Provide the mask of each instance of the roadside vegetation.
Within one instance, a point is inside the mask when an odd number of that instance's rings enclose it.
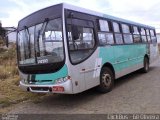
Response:
[[[20,89],[18,85],[19,85],[19,79],[20,79],[18,75],[18,71],[16,61],[16,47],[14,43],[10,44],[9,48],[6,48],[4,43],[1,39],[0,42],[0,113],[3,113],[5,108],[14,104],[15,104],[28,100],[32,100],[36,101],[36,100],[45,95],[39,94],[24,92]]]

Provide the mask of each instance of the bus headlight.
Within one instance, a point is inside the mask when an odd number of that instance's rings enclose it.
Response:
[[[67,80],[66,76],[65,78],[62,78],[55,80],[55,84],[59,84],[63,83],[67,81]]]

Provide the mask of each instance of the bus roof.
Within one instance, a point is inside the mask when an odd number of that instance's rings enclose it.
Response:
[[[59,15],[62,8],[75,11],[83,13],[92,15],[97,16],[102,18],[106,18],[116,21],[130,24],[139,26],[152,29],[156,29],[154,27],[138,23],[124,19],[116,17],[109,15],[94,11],[79,7],[65,3],[62,3],[58,4],[44,8],[33,13],[27,16],[21,20],[19,22],[19,26],[18,28],[19,30],[22,29],[23,25],[27,23],[29,25],[30,25],[36,22],[37,19],[38,21],[43,18],[42,16],[42,14],[45,18],[47,15],[52,17],[55,16],[57,15],[52,15],[54,14],[52,12],[53,10],[57,10],[59,11],[55,14]]]
[[[94,11],[79,7],[65,3],[60,3],[64,5],[62,6],[67,9],[70,9],[71,10],[80,12],[93,15],[98,16],[104,18],[106,18],[120,22],[127,23],[134,25],[140,26],[148,28],[155,29],[154,27],[147,25],[139,23],[124,19],[116,17],[109,15]]]

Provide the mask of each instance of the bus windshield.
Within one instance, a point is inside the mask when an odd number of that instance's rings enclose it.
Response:
[[[38,24],[34,26],[28,27],[27,26],[22,30],[18,32],[18,61],[19,65],[33,65],[40,64],[55,63],[62,62],[64,59],[63,39],[62,34],[62,22],[61,18],[56,18],[58,19],[49,20],[45,22]]]

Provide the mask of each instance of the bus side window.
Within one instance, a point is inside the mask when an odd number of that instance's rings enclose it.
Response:
[[[124,38],[124,42],[128,44],[134,43],[133,42],[133,40],[131,32],[129,25],[125,24],[122,24],[122,29]]]
[[[143,28],[141,28],[141,34],[142,42],[145,43],[147,42],[146,34],[146,30]]]
[[[70,50],[78,50],[82,49],[80,50],[85,49],[92,49],[95,45],[94,35],[93,28],[90,28],[81,26],[77,26],[77,34],[78,36],[75,40],[74,37],[72,35],[72,31],[74,30],[71,30],[71,26],[69,24],[68,27],[68,32],[69,46]]]
[[[151,40],[152,43],[157,43],[157,40],[154,30],[150,30]]]
[[[148,43],[151,43],[150,31],[147,29],[146,31]]]
[[[133,26],[133,35],[134,43],[140,43],[141,41],[140,34],[138,28],[139,27]]]
[[[120,26],[117,22],[113,22],[113,29],[115,34],[115,38],[116,44],[123,44],[123,40],[122,35],[120,30]]]
[[[112,31],[111,22],[110,22],[106,20],[99,20],[99,28],[100,26],[98,34],[100,46],[101,45],[114,44],[114,40]]]
[[[70,58],[72,63],[77,64],[80,62],[81,62],[91,55],[95,49],[94,49],[96,44],[94,32],[94,26],[92,21],[76,19],[72,19],[72,24],[68,22],[67,28],[68,36],[68,45]],[[73,32],[74,30],[74,34]]]

